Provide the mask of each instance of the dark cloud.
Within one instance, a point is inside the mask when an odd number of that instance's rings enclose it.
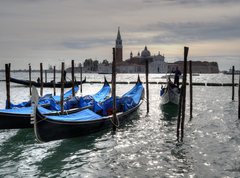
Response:
[[[227,18],[223,20],[218,22],[194,22],[174,23],[160,22],[155,24],[151,24],[144,28],[147,31],[152,31],[156,32],[157,31],[161,32],[161,35],[159,35],[155,36],[152,40],[153,42],[170,43],[177,43],[188,42],[217,40],[226,40],[239,39],[240,37],[240,19],[238,18]]]
[[[194,6],[199,6],[199,5],[201,6],[216,5],[233,4],[237,4],[236,3],[240,4],[240,1],[238,0],[160,0],[162,1],[156,0],[143,0],[144,3],[159,3],[169,5],[180,5],[187,6],[185,5]]]
[[[97,39],[96,37],[96,39],[92,39],[88,38],[89,39],[70,39],[66,40],[60,44],[66,48],[71,49],[85,49],[97,47],[104,45],[110,45],[108,46],[114,45],[114,43],[113,39],[101,38]]]

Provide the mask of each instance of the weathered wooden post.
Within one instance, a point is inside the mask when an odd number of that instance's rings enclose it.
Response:
[[[64,62],[62,62],[61,75],[61,95],[60,100],[61,110],[61,114],[63,114],[64,110],[63,104],[64,100],[64,81],[65,83],[64,74],[64,69],[65,71],[64,66]]]
[[[54,96],[56,95],[56,89],[55,85],[56,81],[56,66],[54,66],[53,77],[53,84]]]
[[[116,59],[115,59],[116,57],[115,48],[113,48],[113,55],[112,70],[112,89],[113,105],[113,131],[116,131],[116,124],[117,126],[116,121],[117,121],[116,114]]]
[[[238,117],[240,120],[240,76],[239,74],[239,78],[238,89]]]
[[[190,121],[192,118],[192,111],[193,103],[192,102],[193,98],[192,93],[193,95],[192,88],[193,90],[192,83],[192,62],[190,59],[189,64],[189,74],[190,78],[189,81],[190,79],[189,83],[190,97]]]
[[[234,78],[235,72],[235,68],[236,67],[232,66],[232,100],[234,100],[234,98],[235,90],[234,92],[235,87]]]
[[[179,141],[179,136],[181,121],[182,112],[182,108],[183,94],[183,88],[181,85],[180,92],[180,96],[179,101],[178,112],[177,127],[177,141]]]
[[[148,80],[149,68],[149,64],[148,66],[149,63],[147,58],[145,61],[146,67],[146,71],[145,69],[146,73],[146,88],[147,102],[147,113],[149,113],[149,84]]]
[[[184,66],[183,81],[183,94],[182,109],[182,115],[181,130],[181,141],[183,141],[184,133],[184,128],[185,114],[186,98],[186,83],[187,67],[187,60],[188,52],[189,48],[188,47],[184,47]]]
[[[75,96],[74,87],[74,60],[72,60],[71,63],[72,64],[71,68],[72,82],[72,96]]]
[[[43,66],[41,62],[40,64],[40,78],[41,86],[40,91],[40,95],[43,96]]]
[[[7,99],[6,104],[6,109],[10,109],[10,64],[5,64],[5,71],[6,85],[6,95]]]
[[[30,93],[30,97],[32,94],[32,88],[31,90],[32,86],[31,75],[31,64],[29,62],[29,83],[30,81],[29,85]]]
[[[82,64],[80,62],[80,91],[82,94]]]
[[[47,83],[47,70],[45,70],[45,83]]]

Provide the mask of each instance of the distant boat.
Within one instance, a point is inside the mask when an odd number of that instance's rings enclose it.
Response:
[[[228,70],[230,71],[224,71],[223,73],[228,75],[232,75],[232,69]],[[240,75],[240,70],[236,70],[235,69],[234,74]]]
[[[35,81],[31,81],[31,83],[29,80],[22,80],[14,78],[10,78],[10,81],[14,83],[21,84],[26,86],[30,86],[30,83],[32,84],[31,85],[37,87],[41,87],[41,83]],[[54,83],[52,81],[50,82],[43,82],[43,87],[54,87]],[[66,88],[68,88],[72,87],[72,81],[67,81],[64,83],[64,87]],[[86,76],[82,82],[80,81],[75,81],[74,83],[78,85],[80,85],[82,83],[86,83]],[[61,86],[61,82],[56,82],[55,85],[56,88],[60,88]]]
[[[170,103],[176,104],[177,105],[179,104],[180,90],[171,80],[168,80],[166,86],[162,87],[160,91],[161,103],[163,105]]]

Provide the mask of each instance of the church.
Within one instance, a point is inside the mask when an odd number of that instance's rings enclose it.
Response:
[[[167,63],[164,61],[165,57],[159,53],[156,55],[151,55],[151,52],[147,49],[146,45],[140,55],[139,51],[138,54],[134,56],[132,52],[130,54],[129,58],[123,61],[123,47],[122,40],[120,32],[120,28],[118,28],[117,37],[115,43],[116,55],[116,69],[118,73],[144,73],[145,71],[145,60],[149,60],[149,72],[152,73],[166,73],[168,68],[167,67]],[[109,66],[99,65],[98,67],[99,73],[111,73],[111,65]]]

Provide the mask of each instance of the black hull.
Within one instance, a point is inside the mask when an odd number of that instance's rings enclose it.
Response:
[[[10,78],[10,81],[14,83],[21,84],[26,86],[30,86],[30,81],[28,80],[21,80],[13,78]],[[54,86],[53,82],[46,82],[48,83],[43,83],[43,87],[54,87]],[[70,81],[68,81],[64,83],[64,87],[67,88],[73,87],[72,86],[72,82]],[[32,80],[31,85],[37,87],[41,87],[41,83],[40,83],[33,81]],[[76,81],[75,84],[80,85],[83,83],[86,83],[86,76],[85,78],[82,82],[81,84],[81,81]],[[56,88],[60,88],[61,86],[61,82],[57,82],[56,84],[55,82],[55,86]]]
[[[107,117],[103,117],[102,119],[94,121],[76,122],[70,122],[56,121],[45,118],[37,109],[36,114],[36,116],[34,126],[35,135],[38,141],[42,142],[46,142],[56,140],[83,136],[102,130],[107,127],[112,126],[112,122],[111,121],[112,115]],[[138,105],[126,112],[122,113],[118,113],[117,116],[118,117],[120,124],[123,120],[127,119],[126,117],[131,113],[137,110],[140,105],[141,105],[142,101],[141,101]]]
[[[4,113],[0,113],[0,129],[12,129],[27,128],[31,128],[34,126],[30,123],[31,119],[31,115],[29,114],[16,114]]]

